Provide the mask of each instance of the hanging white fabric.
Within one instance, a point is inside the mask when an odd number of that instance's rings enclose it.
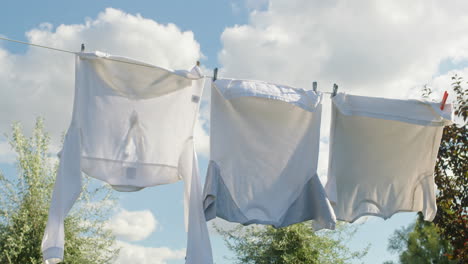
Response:
[[[280,227],[312,219],[316,220],[316,227],[333,229],[335,225],[334,214],[316,173],[320,140],[321,94],[311,91],[257,81],[251,81],[228,79],[218,79],[213,83],[211,93],[211,114],[210,153],[211,157],[204,189],[204,204],[207,221],[217,216],[229,221],[246,224],[267,224]]]
[[[181,180],[185,181],[186,210],[186,222],[188,230],[187,264],[212,263],[211,248],[202,206],[202,193],[193,141],[193,128],[199,106],[199,99],[202,93],[204,79],[197,66],[191,71],[172,71],[126,58],[97,53],[79,53],[76,58],[75,96],[72,121],[67,133],[60,159],[60,165],[53,193],[48,222],[42,244],[42,249],[46,263],[57,263],[63,259],[64,243],[64,219],[81,192],[81,170],[90,176],[106,182],[118,191],[137,191],[143,188],[163,184],[168,184]]]
[[[381,217],[385,219],[398,212],[415,212],[422,211],[426,220],[432,220],[436,213],[435,186],[433,174],[438,151],[444,126],[450,124],[451,107],[447,106],[443,112],[439,109],[440,104],[413,100],[400,100],[348,95],[341,93],[332,98],[332,120],[330,136],[330,152],[328,172],[328,181],[326,187],[329,198],[333,202],[337,219],[352,222],[364,215],[372,215]]]

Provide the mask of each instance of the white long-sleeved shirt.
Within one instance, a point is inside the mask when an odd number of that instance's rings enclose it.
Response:
[[[447,106],[443,112],[439,108],[439,104],[413,100],[400,100],[348,95],[341,93],[332,98],[332,121],[330,136],[330,153],[328,173],[328,181],[326,187],[329,198],[333,202],[337,219],[352,222],[364,215],[374,215],[386,219],[398,212],[415,212],[422,211],[426,220],[432,220],[436,215],[435,184],[433,174],[438,151],[444,126],[450,124],[451,107]]]
[[[81,192],[81,172],[106,182],[119,191],[137,191],[146,187],[177,182],[182,179],[185,183],[186,219],[188,237],[186,259],[188,264],[212,263],[211,247],[202,206],[202,192],[193,140],[193,128],[204,83],[204,79],[197,66],[191,71],[172,71],[130,59],[97,52],[77,54],[76,62],[75,94],[72,121],[66,135],[60,158],[60,163],[52,198],[47,226],[43,237],[42,248],[44,259],[47,264],[57,263],[63,260],[64,243],[64,219]]]
[[[333,229],[335,225],[335,216],[316,172],[317,168],[320,137],[321,103],[321,95],[312,91],[258,81],[219,79],[213,83],[211,93],[211,110],[210,161],[204,189],[204,204],[207,220],[219,217],[228,221],[249,224],[266,224],[281,227],[308,220],[315,219],[315,227]]]

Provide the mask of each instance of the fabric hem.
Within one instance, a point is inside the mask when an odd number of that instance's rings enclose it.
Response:
[[[215,82],[213,83],[223,97],[228,100],[240,97],[257,97],[266,99],[282,101],[288,103],[295,105],[309,112],[315,112],[319,107],[321,103],[322,98],[322,94],[319,92],[314,92],[316,98],[311,98],[310,92],[303,89],[295,88],[283,85],[279,85],[265,82],[257,81],[252,81],[244,80],[250,82],[262,83],[275,86],[281,86],[285,88],[293,90],[295,92],[290,94],[298,96],[300,98],[304,97],[310,100],[310,104],[304,103],[297,100],[292,99],[287,96],[283,96],[279,95],[263,93],[257,91],[249,92],[241,91],[243,92],[230,92],[219,89]],[[230,88],[231,83],[226,87]]]
[[[375,216],[383,219],[386,220],[390,218],[394,215],[398,213],[405,212],[423,212],[420,210],[421,211],[417,211],[409,209],[398,209],[400,210],[393,211],[393,212],[389,214],[385,214],[371,213],[362,213],[358,215],[353,218],[351,218],[352,220],[347,219],[343,218],[337,218],[337,220],[342,221],[349,222],[347,223],[352,223],[359,219],[360,217],[367,216]],[[427,222],[428,221],[426,217],[425,215],[424,218]]]
[[[332,100],[333,104],[337,106],[337,108],[343,115],[352,116],[359,116],[389,120],[404,122],[418,125],[431,126],[444,126],[453,123],[443,115],[442,116],[440,111],[434,111],[434,107],[431,103],[422,101],[414,100],[410,100],[424,105],[430,107],[431,111],[438,116],[440,120],[428,120],[424,119],[410,118],[406,116],[394,114],[388,114],[380,112],[359,110],[354,110],[350,108],[344,100],[346,99],[342,98],[348,95],[342,93],[339,97],[335,96]],[[391,100],[399,100],[397,99],[388,99]]]
[[[242,215],[248,221],[242,222],[237,222],[243,225],[258,224],[266,225],[270,225],[274,226],[278,228],[284,226],[280,225],[284,222],[284,219],[286,216],[289,210],[291,205],[292,205],[300,198],[303,193],[305,188],[307,187],[307,183],[308,183],[312,180],[314,176],[318,177],[316,172],[306,179],[303,185],[305,185],[303,187],[298,189],[296,193],[298,193],[296,195],[288,207],[285,208],[281,214],[280,221],[267,221],[256,219],[250,219],[243,214],[242,211],[238,205],[232,197],[231,198],[232,201],[236,207]],[[222,180],[222,176],[221,168],[215,163],[213,164],[216,164],[217,171],[217,178]],[[225,187],[229,190],[227,186],[222,182]],[[224,219],[228,222],[230,220]],[[231,196],[230,192],[229,191],[229,196]],[[312,219],[306,219],[309,220],[314,220]]]
[[[226,188],[227,188],[222,179],[220,169],[214,161],[210,161],[208,172],[211,175],[207,176],[207,181],[205,186],[204,203],[203,201],[204,207],[205,217],[207,221],[211,220],[217,217],[221,218],[229,222],[242,224],[246,226],[253,224],[270,225],[279,228],[306,221],[310,220],[314,220],[314,229],[318,230],[323,229],[335,229],[336,223],[334,221],[328,221],[320,215],[313,214],[304,218],[296,218],[297,220],[288,221],[286,218],[291,207],[296,204],[301,197],[313,183],[314,177],[319,183],[320,181],[316,173],[307,179],[305,183],[291,203],[284,211],[278,221],[271,221],[256,219],[250,219],[244,215],[240,208],[232,198],[229,191],[224,195],[230,198],[231,207],[236,207],[229,211],[232,213],[236,212],[237,216],[231,217],[218,214],[217,209],[217,192],[220,191],[218,185],[221,184]],[[312,192],[316,192],[318,190],[312,190]],[[205,192],[209,190],[209,194]],[[321,209],[315,208],[319,211]],[[333,219],[335,219],[333,214]]]
[[[170,184],[175,183],[180,181],[181,179],[179,178],[176,180],[168,182],[163,183],[151,184],[143,186],[137,185],[124,185],[112,184],[108,181],[103,179],[92,177],[94,176],[87,175],[89,176],[96,179],[100,180],[108,184],[112,187],[117,186],[118,188],[121,187],[124,189],[127,188],[137,188],[139,189],[134,191],[136,191],[143,190],[141,189],[157,186]],[[116,191],[123,192],[135,192],[131,190],[129,191],[115,189]],[[180,178],[180,173],[179,176]]]
[[[176,70],[165,68],[148,63],[135,60],[127,57],[110,55],[110,54],[104,52],[96,51],[91,53],[77,52],[76,54],[79,58],[84,59],[97,59],[97,58],[123,63],[135,65],[144,67],[148,67],[157,69],[165,71],[182,77],[191,80],[198,80],[204,78],[204,76],[199,74],[199,76],[194,78],[189,75],[193,75],[189,71],[181,70]]]
[[[228,96],[232,98],[241,97],[255,97],[273,100],[276,100],[292,104],[297,106],[309,112],[314,112],[318,109],[318,104],[315,106],[310,106],[306,104],[298,102],[298,101],[291,100],[287,98],[281,96],[275,95],[259,94],[251,93],[253,94],[247,93],[240,93],[236,94],[232,94]]]
[[[120,181],[115,182],[110,179],[106,177],[101,177],[97,174],[90,171],[85,167],[80,168],[82,172],[91,177],[99,180],[104,182],[108,184],[115,190],[121,192],[134,192],[149,187],[170,184],[180,181],[182,178],[179,171],[179,167],[177,166],[162,164],[153,163],[135,162],[131,162],[100,158],[90,157],[82,155],[80,159],[85,160],[88,162],[97,161],[111,162],[114,163],[139,166],[144,166],[163,167],[168,168],[172,171],[174,171],[174,177],[170,177],[168,181],[164,182],[160,182],[154,183],[148,181],[143,184],[137,185],[130,184],[126,184],[127,182]]]
[[[338,220],[352,223],[361,217],[368,215],[373,216],[379,217],[385,220],[389,219],[395,214],[401,212],[423,212],[425,221],[432,221],[435,214],[430,212],[431,211],[433,212],[434,210],[424,210],[425,204],[422,209],[414,209],[415,196],[416,190],[418,186],[422,185],[421,182],[427,178],[433,177],[429,174],[422,174],[424,175],[417,180],[412,192],[412,209],[399,209],[389,214],[376,213],[366,212],[361,213],[354,217],[349,220],[342,218],[337,218]],[[363,202],[367,202],[372,204],[377,207],[381,211],[383,211],[381,205],[376,202],[372,200],[364,199],[357,204],[354,208],[358,208]],[[424,211],[428,214],[426,215],[423,211]]]
[[[63,261],[64,249],[59,247],[51,247],[43,251],[43,259],[45,264],[55,264],[60,262]]]

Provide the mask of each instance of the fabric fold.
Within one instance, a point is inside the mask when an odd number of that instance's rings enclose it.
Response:
[[[300,88],[296,88],[284,85],[279,85],[261,81],[242,80],[232,79],[218,79],[213,84],[219,92],[226,100],[230,100],[241,97],[252,97],[269,99],[281,101],[295,105],[309,112],[315,112],[317,108],[320,104],[322,99],[322,94]]]
[[[65,138],[63,150],[61,152],[60,163],[53,191],[51,204],[49,210],[49,215],[41,246],[43,253],[44,259],[47,264],[54,264],[63,261],[63,255],[65,239],[64,224],[64,219],[81,193],[82,186],[80,162],[81,150],[81,138],[78,128],[71,127],[68,131]]]
[[[332,99],[335,107],[339,110],[341,114],[349,116],[359,116],[404,122],[418,125],[431,126],[442,126],[451,124],[452,109],[450,104],[446,105],[445,109],[440,111],[440,103],[417,100],[412,100],[392,99],[351,95],[343,93],[340,93]]]
[[[210,239],[203,209],[202,192],[201,182],[199,173],[197,156],[192,143],[185,151],[183,155],[183,159],[190,159],[183,163],[190,166],[181,168],[182,174],[184,177],[186,212],[185,211],[187,230],[188,234],[186,256],[186,264],[213,263]]]

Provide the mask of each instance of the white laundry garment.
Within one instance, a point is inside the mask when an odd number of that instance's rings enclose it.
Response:
[[[317,228],[334,228],[336,219],[316,172],[317,168],[320,136],[321,102],[321,95],[311,91],[257,81],[218,79],[212,85],[211,99],[210,152],[211,157],[204,189],[204,207],[207,221],[217,216],[228,221],[244,224],[266,224],[280,227],[308,220],[314,219]]]
[[[81,192],[81,172],[106,182],[119,191],[137,191],[146,187],[176,182],[182,179],[185,183],[186,219],[188,238],[186,258],[189,264],[212,263],[211,247],[202,205],[202,192],[193,140],[193,128],[199,106],[204,80],[197,66],[191,71],[172,71],[130,59],[96,52],[77,54],[76,61],[75,95],[72,121],[66,135],[64,144],[60,157],[60,165],[53,193],[48,221],[42,244],[43,257],[46,263],[57,263],[63,259],[64,243],[64,219]]]
[[[337,219],[352,222],[365,215],[374,215],[386,219],[398,212],[415,212],[422,211],[426,220],[432,220],[436,215],[435,184],[433,175],[438,151],[444,126],[450,124],[451,107],[447,105],[444,112],[439,109],[440,104],[413,100],[404,100],[375,98],[349,95],[341,93],[332,98],[332,120],[330,136],[330,153],[328,173],[328,181],[326,185],[327,194],[333,203]]]

